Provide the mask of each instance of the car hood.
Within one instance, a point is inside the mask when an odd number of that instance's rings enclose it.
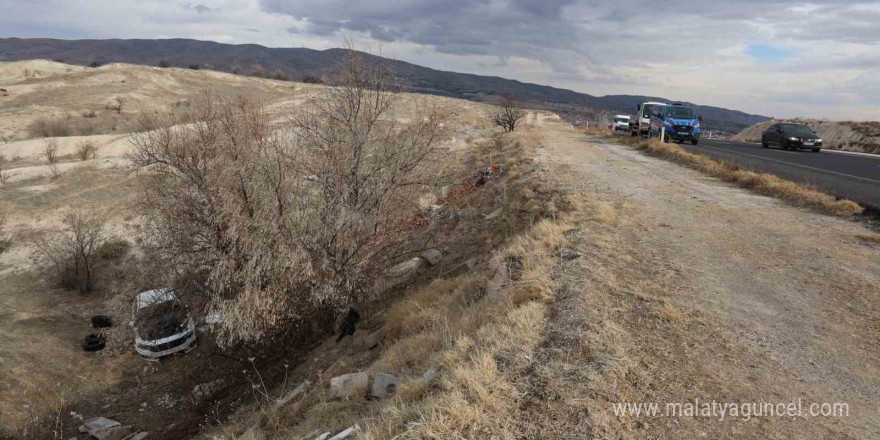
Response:
[[[693,126],[697,125],[697,120],[695,119],[689,119],[671,118],[667,118],[667,121],[673,124],[674,125],[689,126]]]

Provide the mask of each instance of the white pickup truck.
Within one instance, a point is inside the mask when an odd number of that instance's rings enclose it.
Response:
[[[614,120],[612,127],[612,133],[629,133],[630,129],[630,116],[626,115],[615,115]]]

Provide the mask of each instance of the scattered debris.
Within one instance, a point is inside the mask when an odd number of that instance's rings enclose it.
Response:
[[[503,212],[503,207],[500,207],[485,216],[486,221],[487,220],[491,220],[500,216]]]
[[[439,370],[437,366],[431,366],[422,376],[423,380],[428,381],[432,379],[437,375]]]
[[[364,393],[369,387],[369,374],[361,372],[343,375],[332,378],[330,384],[330,399],[341,399],[349,397],[357,393]]]
[[[567,237],[574,235],[582,231],[581,230],[580,228],[573,228],[565,231],[564,234]]]
[[[95,417],[84,421],[83,424],[79,428],[79,432],[83,433],[87,433],[92,436],[103,439],[105,437],[99,437],[95,434],[99,432],[102,433],[112,428],[121,426],[120,422],[103,417]]]
[[[298,396],[306,392],[310,383],[307,379],[294,389],[288,393],[284,396],[277,399],[274,406],[276,410],[284,405],[288,403]]]
[[[107,428],[89,431],[90,436],[97,438],[99,440],[122,440],[132,432],[132,426],[122,426],[120,425]]]
[[[379,329],[366,337],[363,341],[364,347],[368,350],[372,349],[379,345],[383,338],[383,330]]]
[[[398,383],[398,377],[392,374],[381,373],[374,375],[373,384],[371,390],[371,396],[379,398],[386,398],[395,395]]]
[[[442,252],[436,249],[431,249],[424,251],[421,255],[429,264],[433,266],[439,263],[443,256]]]
[[[316,429],[311,432],[305,436],[300,439],[301,440],[309,440],[314,438],[322,433],[322,430],[318,429]],[[329,431],[327,434],[329,435]]]
[[[346,429],[329,439],[330,440],[342,440],[353,436],[356,431],[361,430],[358,424]]]
[[[333,433],[329,432],[325,432],[315,439],[316,440],[325,440]]]
[[[491,298],[504,298],[501,294],[501,290],[505,281],[508,279],[508,270],[506,264],[502,263],[500,267],[496,271],[493,277],[488,283],[486,291],[486,297]]]
[[[83,350],[89,352],[94,352],[99,351],[104,349],[106,345],[106,341],[104,335],[99,333],[87,335],[82,345]]]
[[[113,326],[112,320],[110,316],[106,315],[94,315],[91,319],[91,327],[96,328],[108,328]]]
[[[568,249],[562,249],[557,252],[557,254],[560,258],[566,261],[569,261],[580,258],[582,255],[581,253]]]
[[[146,438],[149,434],[149,432],[141,431],[143,432],[138,432],[122,440],[142,440]]]
[[[345,336],[354,334],[356,330],[356,324],[361,320],[360,314],[353,308],[349,308],[348,312],[342,322],[341,327],[341,331],[339,336],[336,341],[337,343],[341,341]]]

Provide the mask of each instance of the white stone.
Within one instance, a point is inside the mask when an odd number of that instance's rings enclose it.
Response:
[[[438,264],[441,260],[443,256],[442,252],[436,249],[429,249],[423,252],[422,252],[421,256],[432,266]]]
[[[438,371],[438,367],[436,366],[431,366],[422,376],[423,380],[428,381],[432,379],[437,375]]]
[[[383,337],[383,331],[384,330],[380,329],[372,333],[365,338],[363,342],[364,347],[369,350],[377,346],[382,341]]]
[[[373,383],[371,390],[371,395],[380,398],[384,398],[392,396],[396,394],[398,382],[398,378],[394,374],[380,373],[374,376]]]
[[[357,424],[345,430],[344,430],[328,440],[342,440],[351,437],[357,431],[361,429]]]
[[[330,386],[330,399],[340,399],[349,397],[357,393],[364,393],[369,387],[369,375],[366,373],[353,373],[335,377],[331,379]]]
[[[307,380],[288,393],[284,396],[276,399],[275,405],[275,409],[277,409],[284,405],[285,405],[298,396],[306,392],[309,385],[309,381]]]

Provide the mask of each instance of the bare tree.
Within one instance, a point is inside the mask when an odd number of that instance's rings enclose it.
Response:
[[[237,75],[242,71],[242,67],[240,65],[236,64],[235,64],[230,67],[230,69],[233,74]]]
[[[60,176],[60,170],[58,166],[59,159],[58,152],[59,145],[56,139],[45,139],[43,149],[40,153],[46,161],[53,178],[54,180]]]
[[[504,95],[497,106],[493,107],[490,111],[490,118],[493,124],[500,127],[506,132],[514,131],[521,120],[525,117],[526,113],[520,106],[518,98],[514,95]]]
[[[210,310],[224,314],[224,327],[218,336],[221,343],[259,342],[307,318],[366,297],[375,276],[406,252],[405,234],[413,228],[411,220],[417,213],[417,196],[423,194],[422,182],[438,162],[438,144],[444,135],[444,113],[427,104],[407,113],[409,124],[394,115],[400,96],[394,73],[386,63],[370,63],[352,51],[341,65],[334,85],[304,104],[283,127],[272,127],[260,104],[247,100],[205,95],[182,112],[159,115],[144,114],[145,126],[161,128],[132,134],[134,163],[150,171],[139,201],[148,215],[152,239],[174,267],[196,272],[208,269],[205,288],[210,294]]]
[[[66,215],[62,222],[65,228],[62,233],[54,236],[35,239],[33,243],[38,252],[42,255],[44,260],[57,274],[60,282],[64,287],[75,288],[82,294],[86,294],[92,291],[94,280],[94,272],[96,251],[104,241],[104,221],[102,217],[84,210],[77,210]]]
[[[84,140],[76,144],[76,154],[79,159],[83,161],[87,160],[91,158],[96,158],[97,151],[97,147],[93,141],[88,140]]]

